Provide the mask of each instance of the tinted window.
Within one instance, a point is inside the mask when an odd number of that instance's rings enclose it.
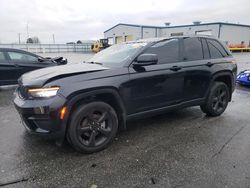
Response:
[[[210,51],[211,58],[220,58],[228,56],[228,55],[224,48],[220,43],[216,41],[211,39],[207,39],[208,46]]]
[[[210,58],[208,47],[207,43],[205,39],[201,39],[203,50],[204,59],[206,59]]]
[[[90,59],[89,58],[88,62],[94,62],[103,64],[105,66],[114,66],[116,67],[123,66],[126,61],[131,59],[135,54],[147,45],[147,43],[141,42],[133,42],[131,43],[126,43],[116,44],[112,46],[107,48],[108,49],[103,50],[95,55]]]
[[[184,59],[190,61],[196,60],[200,60],[203,59],[203,55],[202,48],[201,39],[197,38],[184,38]]]
[[[179,44],[178,39],[171,39],[165,41],[159,42],[148,48],[144,53],[158,54],[158,64],[161,64],[175,62],[179,61]]]
[[[16,61],[31,62],[37,61],[37,57],[29,55],[24,53],[14,52],[8,52],[9,55],[11,60]]]
[[[2,62],[6,62],[4,61],[6,60],[3,52],[0,52],[0,63]]]

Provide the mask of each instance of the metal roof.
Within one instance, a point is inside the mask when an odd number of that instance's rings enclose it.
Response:
[[[141,25],[133,24],[119,23],[105,31],[103,32],[105,33],[120,25],[127,26],[135,27],[152,28],[157,28],[161,29],[168,28],[172,28],[189,27],[199,26],[212,25],[228,25],[235,26],[246,27],[250,27],[250,25],[242,24],[231,23],[221,22],[213,22],[209,23],[202,23],[198,25],[191,24],[187,25],[170,26],[157,26]]]
[[[158,37],[152,38],[140,39],[132,41],[122,42],[125,43],[143,43],[143,42],[147,43],[156,42],[169,39],[183,38],[192,37],[192,38],[197,37],[206,38],[213,39],[217,39],[217,38],[213,36],[203,35],[195,35],[191,34],[189,35],[176,36],[166,37]]]

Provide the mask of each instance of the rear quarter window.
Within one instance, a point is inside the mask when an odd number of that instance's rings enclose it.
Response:
[[[207,43],[209,48],[211,58],[221,58],[229,56],[229,55],[224,48],[218,41],[211,39],[207,39]]]
[[[6,60],[5,56],[3,52],[0,52],[0,63],[5,63],[6,61]]]

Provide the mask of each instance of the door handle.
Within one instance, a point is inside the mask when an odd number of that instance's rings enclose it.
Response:
[[[14,64],[15,67],[19,67],[19,65],[18,64]]]
[[[182,68],[178,66],[174,66],[169,69],[173,71],[177,71],[181,69],[182,69]]]
[[[213,64],[214,63],[208,62],[207,61],[206,66],[211,67]]]

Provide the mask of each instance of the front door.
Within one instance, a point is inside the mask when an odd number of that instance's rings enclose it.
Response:
[[[27,72],[29,72],[43,67],[46,65],[44,65],[38,61],[38,58],[29,54],[14,51],[11,51],[7,52],[8,56],[9,56],[10,62],[16,69],[15,74],[15,78],[16,80],[22,75]]]
[[[10,63],[8,58],[5,52],[4,51],[0,51],[0,85],[2,85],[15,84],[16,82],[14,78],[13,79],[14,74],[13,76],[13,70],[15,70],[15,67]]]
[[[184,76],[180,66],[179,65],[179,39],[170,39],[158,43],[150,47],[142,53],[149,54],[158,54],[158,62],[156,65],[152,65],[140,67],[134,67],[132,63],[129,68],[130,78],[129,84],[126,86],[130,88],[129,91],[129,100],[125,102],[127,103],[128,114],[131,114],[150,110],[168,106],[176,104],[180,101],[182,94],[183,90]]]

